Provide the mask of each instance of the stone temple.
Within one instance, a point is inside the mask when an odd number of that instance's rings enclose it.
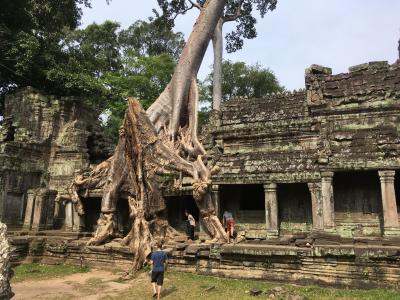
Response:
[[[305,90],[275,94],[262,99],[232,99],[223,105],[221,112],[215,114],[203,137],[209,153],[222,171],[213,177],[212,195],[219,217],[226,210],[232,211],[241,243],[224,245],[188,244],[178,240],[168,245],[173,268],[183,271],[234,277],[313,282],[335,285],[379,286],[395,285],[400,279],[400,231],[398,211],[400,207],[400,63],[371,62],[350,68],[348,73],[333,75],[330,68],[313,65],[305,71]],[[86,246],[85,242],[95,229],[100,210],[101,191],[93,190],[82,195],[86,213],[84,217],[78,216],[68,198],[66,190],[76,172],[107,158],[112,151],[110,144],[102,135],[96,113],[75,99],[67,98],[58,99],[28,88],[7,97],[3,123],[0,132],[0,216],[11,229],[11,241],[16,248],[15,261],[36,260],[49,263],[86,261],[94,265],[109,265],[128,266],[131,255],[128,249],[114,242],[100,246]],[[173,227],[182,230],[184,209],[190,209],[198,220],[198,212],[192,197],[191,185],[188,181],[180,190],[165,188],[165,213]],[[118,225],[122,236],[130,229],[127,198],[121,195],[119,206]],[[202,237],[201,223],[198,232]]]

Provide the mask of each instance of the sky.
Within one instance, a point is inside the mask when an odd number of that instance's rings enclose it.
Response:
[[[258,37],[252,40],[246,40],[243,49],[235,53],[225,53],[223,58],[235,61],[243,61],[250,64],[258,63],[274,72],[281,84],[289,90],[304,88],[304,70],[312,64],[317,64],[332,68],[334,74],[346,72],[350,66],[372,61],[379,61],[386,60],[393,64],[398,58],[397,43],[400,37],[400,0],[279,0],[276,10],[270,12],[263,18],[258,17],[257,29]],[[153,15],[152,9],[157,7],[157,0],[112,0],[108,6],[105,0],[94,0],[91,9],[84,7],[82,21],[82,28],[94,22],[101,23],[106,20],[117,21],[124,29],[139,19],[144,20]],[[198,12],[195,10],[177,19],[175,30],[183,32],[187,38],[190,33]],[[203,79],[211,70],[212,60],[212,51],[210,45],[199,73],[199,78]],[[234,22],[224,25],[224,33],[228,32],[234,27]]]

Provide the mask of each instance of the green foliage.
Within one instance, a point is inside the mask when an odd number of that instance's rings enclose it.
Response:
[[[260,64],[248,65],[244,62],[233,62],[229,60],[225,60],[222,64],[222,71],[223,75],[222,84],[222,92],[224,101],[231,99],[233,97],[239,97],[239,96],[251,98],[260,98],[270,93],[282,92],[285,88],[280,85],[278,80],[272,71],[264,68]],[[201,85],[200,91],[201,99],[206,102],[212,102],[212,81],[213,75],[211,72]]]
[[[140,100],[145,108],[149,107],[166,86],[172,75],[177,60],[184,45],[183,34],[172,32],[159,18],[150,22],[138,21],[125,30],[121,30],[118,23],[107,21],[101,24],[92,24],[83,29],[77,29],[82,13],[79,5],[90,5],[90,0],[62,0],[58,1],[40,0],[16,0],[5,2],[0,13],[0,85],[0,116],[3,112],[4,94],[18,87],[32,86],[50,94],[80,96],[100,111],[105,111],[108,116],[105,131],[116,141],[118,137],[117,133],[123,117],[128,96],[133,96]]]
[[[0,22],[0,71],[0,94],[8,91],[11,87],[31,85],[39,88],[52,90],[53,85],[48,79],[46,75],[47,71],[56,65],[57,63],[66,59],[61,50],[59,44],[63,36],[65,31],[74,30],[79,24],[82,12],[79,5],[83,4],[89,6],[91,1],[85,0],[61,0],[57,1],[43,0],[16,0],[12,1],[1,1]]]
[[[185,43],[184,38],[181,32],[176,33],[170,30],[167,25],[162,19],[158,18],[151,22],[137,21],[125,30],[121,31],[119,40],[123,48],[135,51],[140,55],[150,55],[150,56],[163,54],[167,54],[174,58],[177,61],[183,48]]]
[[[40,280],[52,278],[57,277],[61,277],[77,273],[85,273],[90,271],[89,267],[85,266],[79,267],[81,266],[63,264],[59,265],[44,265],[36,263],[30,264],[22,264],[14,268],[14,274],[12,278],[12,282],[19,282],[27,280]]]
[[[149,107],[161,93],[170,80],[175,66],[173,59],[168,54],[163,54],[152,56],[139,56],[136,52],[130,51],[126,51],[122,61],[124,66],[119,72],[111,72],[104,76],[104,84],[110,88],[113,97],[109,104],[107,112],[108,117],[107,122],[106,131],[111,138],[116,142],[118,138],[118,129],[120,126],[127,106],[126,98],[131,95],[139,100],[145,109]]]
[[[235,21],[237,25],[234,30],[226,34],[226,50],[229,52],[234,52],[243,48],[244,39],[254,39],[257,35],[256,26],[257,20],[254,15],[254,11],[258,11],[261,17],[264,17],[267,12],[275,9],[277,5],[277,0],[227,0],[226,3],[224,12],[222,16],[224,22]],[[195,0],[191,1],[187,0],[158,0],[158,4],[161,10],[162,15],[161,18],[170,28],[174,27],[176,19],[178,15],[183,15],[188,11],[196,7],[203,7],[205,0]],[[159,16],[158,12],[154,10],[157,16]]]

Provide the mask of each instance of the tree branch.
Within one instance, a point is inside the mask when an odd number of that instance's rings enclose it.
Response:
[[[241,15],[242,13],[242,9],[243,0],[240,0],[236,9],[236,12],[233,14],[223,16],[223,23],[237,20]]]
[[[193,7],[194,7],[200,10],[202,9],[201,5],[200,4],[198,1],[194,2],[192,0],[188,0],[191,4],[193,9]]]

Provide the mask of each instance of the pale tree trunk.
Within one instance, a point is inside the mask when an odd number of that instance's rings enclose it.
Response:
[[[0,222],[0,299],[10,299],[13,295],[11,291],[10,283],[11,275],[11,248],[8,241],[7,236],[7,226]]]
[[[103,188],[101,213],[98,223],[98,229],[88,244],[99,244],[114,236],[116,231],[115,213],[121,190],[129,186],[130,215],[133,223],[130,233],[123,239],[123,243],[130,246],[134,254],[133,273],[141,268],[151,249],[151,244],[156,237],[160,238],[160,231],[165,235],[174,234],[173,230],[166,225],[166,220],[154,220],[154,216],[164,203],[159,182],[160,175],[181,173],[192,178],[193,195],[209,234],[214,242],[227,242],[227,237],[225,231],[216,215],[210,195],[211,191],[211,175],[219,169],[209,164],[205,158],[205,151],[197,137],[198,94],[196,77],[205,53],[224,8],[226,0],[208,0],[204,5],[181,55],[170,83],[146,113],[139,103],[133,99],[129,100],[128,107],[120,134],[119,142],[113,156],[86,176],[77,176],[70,188],[71,198],[80,214],[84,213],[79,196],[83,192],[92,188]],[[151,230],[150,223],[155,227]]]
[[[224,21],[222,17],[221,17],[218,22],[215,28],[213,38],[212,37],[214,58],[213,65],[213,82],[212,109],[216,111],[220,111],[220,108],[222,100],[222,85],[223,75],[222,71],[223,49],[223,37],[222,32]]]

